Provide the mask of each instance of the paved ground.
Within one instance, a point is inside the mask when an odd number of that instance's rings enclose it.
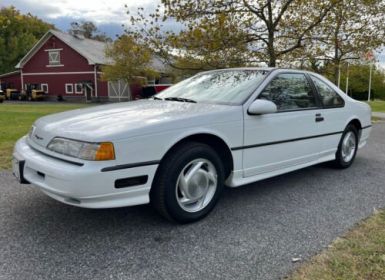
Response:
[[[322,249],[336,237],[373,212],[373,208],[385,207],[385,125],[377,124],[374,129],[369,145],[361,151],[354,165],[346,171],[334,170],[324,166],[313,167],[241,188],[227,190],[213,213],[201,222],[183,226],[171,224],[161,218],[148,206],[106,210],[88,210],[67,206],[54,201],[29,186],[21,186],[15,183],[10,173],[0,173],[0,279],[238,279],[277,279],[285,276],[298,265],[291,262],[293,257],[307,258]]]

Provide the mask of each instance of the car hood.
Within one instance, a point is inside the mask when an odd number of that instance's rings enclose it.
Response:
[[[96,106],[89,108],[68,111],[43,117],[36,121],[32,139],[38,144],[43,146],[47,145],[52,138],[57,136],[93,142],[105,141],[109,141],[148,134],[153,134],[162,131],[187,127],[198,126],[218,122],[235,121],[234,114],[228,114],[229,111],[236,110],[238,106],[233,106],[210,104],[155,100],[141,100],[129,102]]]

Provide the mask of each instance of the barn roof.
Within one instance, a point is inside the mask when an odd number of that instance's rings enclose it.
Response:
[[[22,68],[27,61],[33,56],[50,37],[55,36],[88,60],[89,65],[100,64],[107,64],[112,63],[105,57],[105,48],[107,47],[107,43],[89,39],[85,38],[80,39],[67,33],[62,32],[57,30],[49,30],[31,49],[19,62],[16,66],[16,68]]]
[[[11,76],[15,76],[20,74],[20,71],[11,71],[13,72],[9,72],[1,74],[0,73],[0,78],[5,78]]]
[[[52,34],[54,35],[78,52],[88,60],[90,64],[108,64],[109,62],[105,55],[105,50],[107,46],[107,43],[85,38],[79,39],[76,37],[69,34],[54,30],[51,30]]]
[[[87,62],[91,65],[99,64],[100,65],[106,65],[114,63],[106,57],[105,52],[108,43],[102,42],[95,40],[84,38],[80,39],[70,34],[66,33],[56,30],[49,30],[30,50],[19,62],[15,67],[21,69],[37,51],[53,36],[57,37],[58,39],[62,41],[81,55],[89,61]],[[151,60],[151,65],[156,71],[163,72],[167,72],[170,70],[163,61],[159,57],[155,56]]]

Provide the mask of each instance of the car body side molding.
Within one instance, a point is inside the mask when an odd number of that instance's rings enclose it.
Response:
[[[340,132],[335,132],[331,133],[316,135],[304,137],[290,139],[277,141],[264,143],[249,145],[244,146],[236,147],[231,148],[231,150],[238,150],[247,149],[265,146],[273,145],[291,142],[299,141],[316,138],[329,136],[334,135],[341,134],[344,132],[342,131],[338,131]]]
[[[291,139],[278,141],[271,142],[258,144],[244,146],[236,147],[231,148],[232,151],[246,149],[258,147],[273,145],[285,143],[289,142],[300,141],[315,138],[324,137],[334,135],[341,134],[344,132],[342,131],[338,131],[340,132],[335,132],[331,133],[316,135],[305,137]],[[366,129],[372,127],[372,125],[369,125],[364,127],[361,129]]]
[[[146,166],[159,164],[160,162],[160,160],[156,160],[152,161],[143,162],[128,164],[114,165],[116,166],[106,167],[101,169],[101,172],[106,172],[118,170],[125,169],[133,168],[138,167]]]

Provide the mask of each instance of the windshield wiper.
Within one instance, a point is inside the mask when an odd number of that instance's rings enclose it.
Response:
[[[154,96],[152,96],[152,99],[157,100],[162,100],[164,99]]]
[[[184,102],[197,103],[197,101],[191,99],[179,97],[166,97],[168,98],[164,98],[164,100],[175,101]]]

